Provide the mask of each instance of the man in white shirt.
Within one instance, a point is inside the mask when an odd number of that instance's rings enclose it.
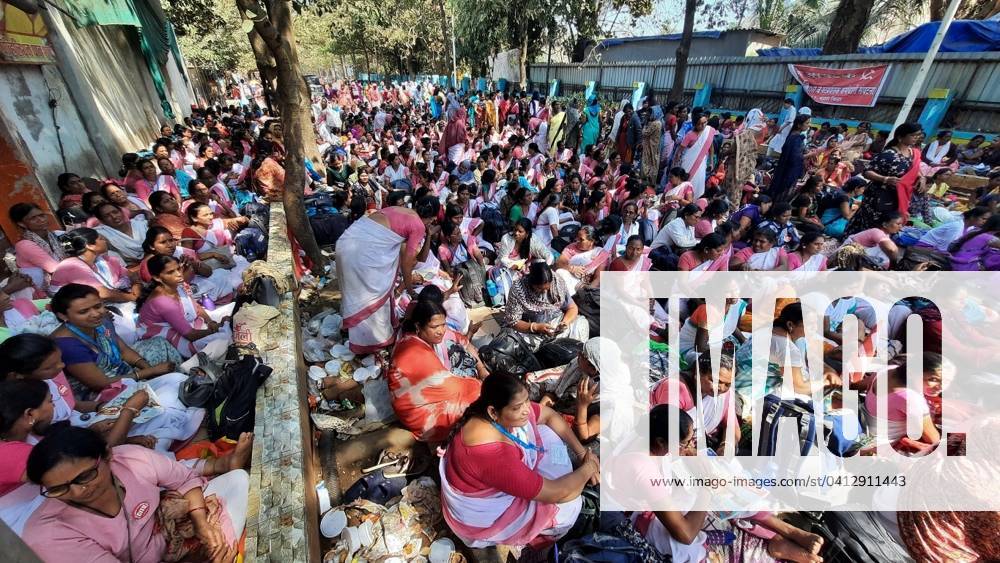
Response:
[[[797,112],[794,102],[791,98],[785,98],[782,110],[779,116],[778,130],[768,144],[768,155],[774,157],[780,156],[783,145],[793,125]]]
[[[677,255],[694,247],[700,241],[695,235],[694,227],[702,217],[702,211],[697,205],[692,203],[681,209],[677,217],[669,222],[661,229],[652,242],[650,247],[652,251],[664,245]]]

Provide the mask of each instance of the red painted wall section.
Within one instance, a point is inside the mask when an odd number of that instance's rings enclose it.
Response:
[[[20,152],[11,142],[5,131],[0,131],[0,228],[11,243],[19,240],[19,229],[9,220],[8,211],[13,204],[21,202],[29,202],[37,204],[43,209],[51,213],[52,209],[31,168],[24,160]],[[61,228],[52,214],[51,227],[56,230]]]

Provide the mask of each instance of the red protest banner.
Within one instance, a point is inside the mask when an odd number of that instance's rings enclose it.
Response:
[[[890,65],[882,65],[849,69],[821,68],[789,63],[789,71],[802,86],[807,94],[816,102],[829,105],[873,107],[886,81]]]

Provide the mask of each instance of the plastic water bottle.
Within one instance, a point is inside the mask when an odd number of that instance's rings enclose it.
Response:
[[[207,311],[213,311],[216,307],[214,302],[211,298],[208,293],[204,293],[201,298],[201,304],[203,308]]]
[[[486,288],[488,293],[490,297],[491,302],[495,307],[497,304],[497,296],[499,291],[495,283],[492,279],[488,279],[486,283]]]

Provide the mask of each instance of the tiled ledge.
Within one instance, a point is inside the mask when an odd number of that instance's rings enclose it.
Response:
[[[297,300],[294,291],[283,296],[279,307],[280,315],[267,324],[257,345],[265,361],[274,371],[257,393],[255,435],[250,476],[250,494],[247,523],[246,562],[311,562],[320,560],[315,482],[314,455],[308,415],[307,391],[302,362]],[[284,209],[282,203],[271,203],[269,243],[267,262],[277,270],[292,276],[293,264]]]

